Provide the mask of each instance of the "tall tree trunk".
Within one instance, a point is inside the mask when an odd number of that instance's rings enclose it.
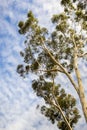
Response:
[[[50,57],[54,62],[56,64],[61,68],[69,79],[72,84],[77,92],[80,99],[80,100],[82,107],[82,108],[86,122],[87,122],[87,103],[85,95],[84,89],[81,78],[80,72],[78,68],[77,59],[78,61],[77,52],[77,47],[76,47],[74,39],[73,38],[73,42],[75,46],[74,50],[75,48],[74,59],[74,66],[76,75],[78,82],[78,86],[77,86],[68,72],[66,72],[66,71],[61,64],[57,61],[56,60],[51,54],[45,45],[44,44],[42,39],[42,41],[44,50],[48,53]]]
[[[78,62],[77,51],[77,47],[75,47],[74,59],[74,63],[75,71],[78,83],[78,89],[79,87],[78,91],[79,89],[79,93],[78,93],[82,107],[84,115],[86,121],[87,123],[87,103],[85,95],[84,88],[82,82],[81,76],[78,66]]]

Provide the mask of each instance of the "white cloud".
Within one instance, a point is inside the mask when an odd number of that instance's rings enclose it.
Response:
[[[52,14],[59,13],[62,11],[62,8],[59,4],[58,0],[32,0],[32,2],[30,2],[31,0],[3,0],[3,2],[0,2],[0,31],[0,59],[0,119],[1,121],[0,126],[0,130],[45,130],[43,129],[50,130],[48,129],[53,130],[53,129],[57,130],[57,127],[49,122],[48,122],[46,118],[41,115],[39,111],[36,110],[36,106],[38,103],[42,104],[43,102],[37,98],[31,88],[31,84],[30,80],[32,79],[32,75],[29,76],[29,79],[23,79],[19,77],[19,76],[16,72],[16,65],[23,61],[21,60],[19,56],[19,52],[23,47],[23,40],[21,36],[19,36],[17,28],[17,24],[19,20],[23,20],[27,17],[26,16],[28,10],[32,10],[37,18],[39,18],[40,23],[42,26],[46,26],[47,28],[51,30],[52,25],[51,24],[50,17],[51,19]],[[84,122],[82,117],[78,126],[79,130],[80,129],[80,125],[83,121]],[[61,82],[65,82],[65,84],[66,84],[65,80],[66,79],[61,77]],[[83,66],[84,74],[87,66]],[[84,130],[87,128],[84,124]],[[85,79],[85,83],[86,85],[86,81]]]
[[[30,130],[45,130],[43,129],[50,130],[48,129],[53,130],[55,127],[55,130],[57,130],[57,127],[53,126],[49,121],[48,123],[44,116],[42,116],[38,110],[37,110],[35,105],[32,105],[29,109],[29,110],[25,112],[21,115],[21,119],[19,116],[15,122],[14,120],[10,126],[9,124],[6,130],[12,130],[10,129],[17,130],[25,130],[23,129]]]

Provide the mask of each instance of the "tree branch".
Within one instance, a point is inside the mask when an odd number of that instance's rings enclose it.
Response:
[[[57,105],[51,101],[50,101],[54,107],[56,107],[60,112],[65,122],[69,129],[69,130],[73,130],[72,129],[70,125],[65,116],[60,106],[58,105]]]
[[[55,68],[55,69],[46,70],[40,69],[39,71],[47,72],[51,72],[58,71],[62,73],[63,73],[63,71],[59,69]]]
[[[60,112],[66,124],[69,129],[69,130],[73,130],[72,129],[69,122],[68,121],[61,108],[55,97],[55,92],[54,94],[55,89],[54,76],[53,78],[53,82],[52,91],[54,102],[51,101],[52,105],[57,108]]]
[[[82,54],[77,54],[78,57],[83,57],[87,55],[87,52],[86,52]]]
[[[74,87],[77,93],[79,93],[78,87],[77,86],[71,76],[65,69],[55,58],[50,52],[44,43],[42,39],[41,38],[42,44],[43,49],[47,52],[47,55],[48,53],[50,57],[56,65],[60,67],[63,72],[64,74],[65,72],[65,74],[68,78]]]

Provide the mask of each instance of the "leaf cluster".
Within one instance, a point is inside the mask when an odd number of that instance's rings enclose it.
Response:
[[[42,97],[45,101],[46,105],[47,104],[49,105],[41,106],[41,113],[45,115],[53,124],[56,122],[57,122],[58,128],[60,128],[62,130],[68,130],[68,128],[60,112],[53,104],[55,101],[56,98],[57,105],[61,105],[60,106],[65,115],[71,126],[71,127],[75,127],[74,126],[78,121],[78,120],[80,117],[78,109],[76,107],[76,102],[75,98],[71,95],[66,93],[64,89],[61,88],[60,84],[57,85],[55,84],[54,94],[53,91],[53,83],[51,82],[45,81],[42,76],[41,79],[35,80],[33,81],[32,86],[37,95],[38,96]]]
[[[87,31],[87,19],[86,2],[83,2],[75,0],[61,0],[61,3],[64,7],[64,12],[59,14],[53,15],[52,19],[51,19],[53,24],[55,27],[54,31],[49,33],[48,32],[47,28],[43,27],[40,26],[37,19],[32,12],[33,11],[29,11],[27,15],[27,19],[23,22],[24,21],[20,21],[18,25],[19,27],[19,33],[25,35],[26,38],[24,43],[25,47],[24,51],[21,51],[20,54],[23,58],[25,64],[19,64],[17,68],[17,72],[22,76],[26,76],[30,72],[37,75],[38,79],[39,80],[35,80],[32,82],[32,86],[37,95],[38,96],[43,98],[48,105],[44,106],[41,107],[41,112],[53,123],[58,122],[58,127],[62,130],[68,130],[68,129],[60,113],[53,103],[55,102],[54,97],[62,109],[67,119],[72,127],[77,123],[80,116],[77,108],[76,107],[76,102],[75,98],[71,95],[66,93],[64,89],[61,89],[59,83],[57,86],[55,83],[55,88],[53,93],[52,85],[53,87],[52,79],[53,75],[55,79],[59,72],[63,72],[64,71],[58,71],[62,68],[56,64],[53,59],[48,55],[50,53],[53,58],[67,71],[65,72],[72,73],[74,70],[74,61],[75,45],[77,48],[77,53],[79,54],[83,54],[84,52],[84,48],[86,45],[86,41],[83,34]],[[79,32],[77,28],[76,29],[77,26],[81,28]],[[50,52],[48,53],[47,53],[46,48]],[[76,26],[73,26],[74,22]]]

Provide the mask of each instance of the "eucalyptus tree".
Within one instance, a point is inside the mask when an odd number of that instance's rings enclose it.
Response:
[[[23,58],[25,64],[19,64],[17,68],[17,72],[22,76],[25,76],[30,73],[37,75],[37,80],[33,80],[32,82],[32,86],[38,96],[43,97],[45,101],[48,105],[46,106],[42,106],[41,109],[42,113],[52,121],[53,124],[57,120],[58,122],[58,127],[63,130],[64,129],[68,130],[67,129],[71,130],[77,122],[80,116],[77,108],[76,107],[76,102],[75,98],[71,95],[70,94],[66,94],[64,89],[60,89],[60,84],[56,84],[55,79],[56,78],[58,78],[60,72],[61,73],[69,79],[68,81],[72,83],[71,87],[74,87],[75,91],[76,91],[78,96],[81,103],[82,108],[85,119],[87,123],[87,103],[83,85],[82,78],[80,72],[79,64],[83,64],[84,63],[80,61],[86,60],[86,56],[87,52],[86,53],[87,33],[87,5],[85,0],[81,2],[80,0],[79,1],[75,0],[61,0],[61,4],[63,8],[64,9],[62,13],[53,15],[52,19],[51,20],[55,28],[53,32],[48,32],[47,28],[46,27],[42,27],[40,26],[37,18],[36,19],[32,12],[33,11],[29,11],[27,15],[27,19],[23,22],[24,21],[20,21],[18,25],[19,27],[19,33],[23,35],[25,35],[26,38],[24,42],[25,46],[25,47],[24,51],[21,51],[20,54]],[[74,77],[77,81],[76,83],[74,79]]]

